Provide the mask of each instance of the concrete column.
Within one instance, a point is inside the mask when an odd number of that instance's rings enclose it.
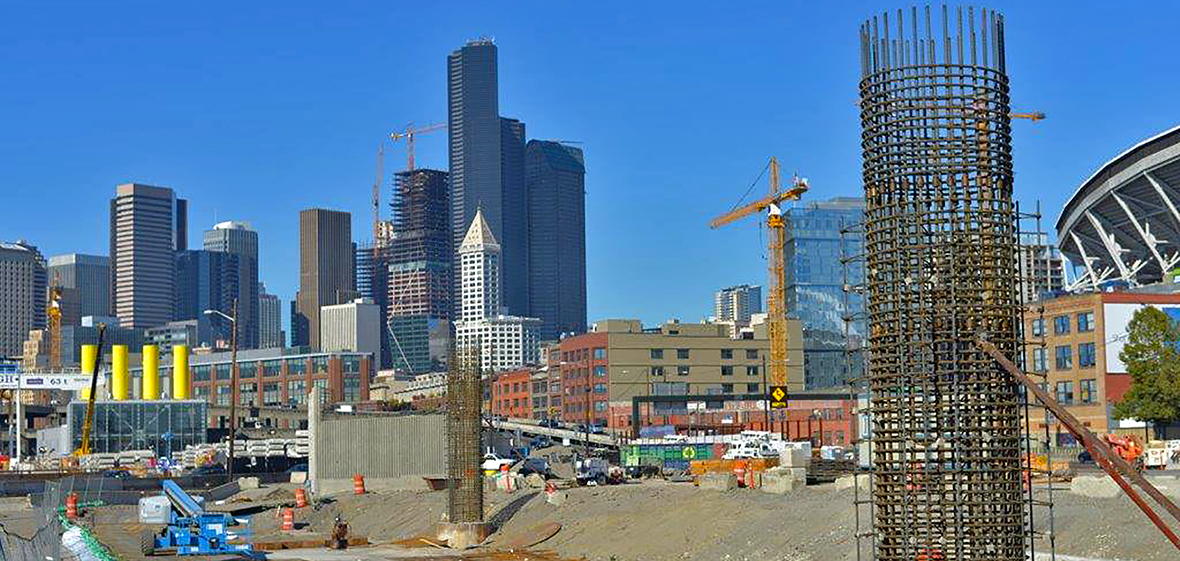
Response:
[[[320,389],[312,385],[307,401],[308,407],[309,452],[308,457],[308,478],[312,495],[317,497],[320,490],[317,465],[317,444],[319,436],[319,427],[322,395]]]

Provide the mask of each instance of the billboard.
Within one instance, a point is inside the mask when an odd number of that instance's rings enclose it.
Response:
[[[1169,305],[1153,305],[1138,303],[1103,303],[1103,323],[1105,331],[1105,359],[1107,373],[1126,373],[1126,367],[1119,357],[1126,343],[1127,335],[1127,327],[1135,312],[1141,308],[1151,306],[1158,308],[1175,321],[1180,321],[1180,307]]]

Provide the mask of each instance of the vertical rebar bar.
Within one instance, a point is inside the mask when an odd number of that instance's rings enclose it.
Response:
[[[1003,55],[1003,16],[984,9],[978,22],[970,9],[965,27],[961,8],[951,15],[943,8],[943,55],[908,62],[893,51],[887,15],[869,20],[861,30],[862,60],[861,102],[863,167],[866,202],[867,310],[869,319],[868,372],[872,424],[874,551],[877,560],[1024,561],[1029,541],[1027,493],[1022,483],[1021,401],[1015,380],[972,344],[981,334],[1012,358],[1021,350],[1017,210],[1013,204],[1009,90]],[[904,38],[903,18],[897,17],[896,36]]]
[[[446,421],[448,444],[448,521],[454,523],[472,523],[483,522],[483,488],[480,459],[482,391],[479,345],[470,345],[453,349],[448,363],[448,387]]]

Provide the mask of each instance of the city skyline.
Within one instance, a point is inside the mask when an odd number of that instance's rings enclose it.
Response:
[[[372,182],[372,143],[407,122],[439,123],[446,117],[444,57],[473,37],[494,36],[500,51],[501,114],[521,117],[535,138],[575,138],[588,151],[587,204],[588,321],[613,317],[696,320],[708,314],[704,304],[717,286],[766,283],[756,224],[710,233],[703,221],[735,202],[768,155],[780,155],[787,169],[811,178],[813,198],[858,194],[855,93],[840,62],[855,58],[853,41],[826,42],[824,49],[803,48],[825,34],[840,33],[876,8],[855,9],[821,18],[815,6],[797,5],[772,9],[773,22],[746,24],[772,28],[789,19],[817,22],[785,42],[763,39],[735,22],[749,19],[751,7],[723,15],[705,11],[675,15],[664,32],[634,40],[637,22],[627,21],[598,38],[599,48],[574,44],[558,54],[538,46],[563,35],[537,25],[536,15],[519,22],[488,7],[472,7],[469,14],[429,38],[353,40],[342,32],[345,14],[328,14],[326,25],[339,46],[305,68],[314,77],[330,76],[340,60],[354,60],[351,70],[382,60],[419,78],[395,88],[370,75],[322,101],[307,94],[278,99],[250,80],[231,96],[190,97],[181,91],[193,80],[153,66],[158,57],[215,61],[251,45],[248,39],[198,55],[201,39],[161,41],[156,53],[127,56],[135,42],[100,33],[102,21],[126,15],[118,9],[51,17],[30,7],[14,10],[15,33],[0,42],[21,61],[13,73],[29,87],[4,94],[11,126],[0,136],[12,158],[10,190],[19,212],[0,228],[0,240],[28,239],[46,255],[106,253],[104,201],[115,184],[131,181],[168,186],[190,201],[188,246],[199,247],[196,233],[224,219],[252,221],[260,234],[259,278],[287,303],[298,288],[297,210],[315,206],[351,212],[354,232],[368,232],[367,188]],[[1036,22],[1051,12],[1068,20],[1056,29],[1014,28],[1008,38],[1009,48],[1039,49],[1041,56],[1013,59],[1011,73],[1020,93],[1013,106],[1049,113],[1043,123],[1014,123],[1018,199],[1028,207],[1039,196],[1049,224],[1066,198],[1110,156],[1175,124],[1178,114],[1162,93],[1174,78],[1157,76],[1146,67],[1166,63],[1153,30],[1175,15],[1169,6],[1118,14],[1117,30],[1137,29],[1137,42],[1115,50],[1087,45],[1063,51],[1074,30],[1090,28],[1107,8],[1060,15],[1048,8],[1000,2],[995,5],[1013,19]],[[159,79],[166,104],[136,95],[122,101],[94,98],[55,115],[62,76],[35,77],[33,70],[46,64],[73,69],[75,50],[102,45],[82,61],[99,70],[125,78],[140,72]],[[1077,61],[1108,66],[1130,54],[1135,62],[1117,65],[1115,78],[1127,82],[1121,99],[1069,98],[1063,89],[1095,87]],[[201,78],[201,93],[263,69],[268,78],[297,81],[294,67],[258,54],[228,69],[230,76]],[[63,212],[69,220],[51,222],[39,216],[39,193],[55,190],[76,203]],[[446,168],[446,140],[439,135],[420,139],[418,157],[422,167]],[[162,39],[189,14],[162,8],[139,15]],[[73,32],[74,44],[38,50],[36,37],[59,29]],[[205,21],[212,29],[233,30],[263,16],[259,8],[222,24]],[[366,12],[374,25],[408,15],[405,9]],[[791,88],[785,102],[775,99],[795,74],[809,74],[807,88]],[[698,82],[704,72],[750,99],[721,95],[716,85]],[[604,24],[610,10],[588,10],[578,28]],[[195,109],[220,117],[214,130],[185,116]],[[282,45],[294,40],[309,14],[295,13],[293,35],[279,34]],[[716,24],[711,42],[689,40],[707,22]],[[49,138],[69,118],[78,138]],[[49,165],[48,153],[71,158],[67,168]],[[660,282],[670,272],[683,281],[669,291]],[[658,77],[647,69],[656,58],[665,59]],[[783,68],[782,76],[770,76],[759,67]],[[215,129],[217,138],[241,138],[240,142],[209,142]],[[680,45],[680,53],[658,48],[669,41]],[[95,120],[78,120],[76,111],[91,111]],[[388,179],[383,186],[382,203],[391,196]],[[575,63],[575,74],[554,62]],[[387,164],[387,178],[401,167]],[[688,109],[700,118],[681,119]],[[666,146],[648,151],[653,140]],[[431,7],[414,13],[430,17]],[[308,117],[309,106],[323,116]]]

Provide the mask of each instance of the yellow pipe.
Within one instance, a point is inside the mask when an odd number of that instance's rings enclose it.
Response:
[[[187,345],[175,345],[173,349],[172,384],[172,398],[177,400],[188,399],[189,393],[189,378],[188,349]]]
[[[114,400],[127,400],[129,392],[129,380],[128,347],[125,345],[112,345],[112,352],[111,398]]]
[[[81,365],[83,374],[92,375],[95,371],[97,356],[97,345],[89,344],[84,344],[81,348]],[[87,400],[90,398],[90,387],[88,383],[80,392],[80,399]]]
[[[144,345],[142,348],[142,362],[141,397],[145,400],[158,400],[160,396],[159,379],[159,348],[155,345]]]

